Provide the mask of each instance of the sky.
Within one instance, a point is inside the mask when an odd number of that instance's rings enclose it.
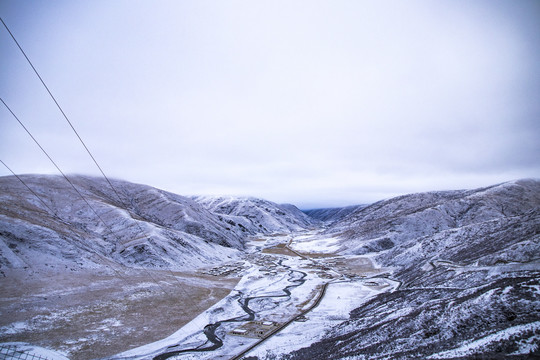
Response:
[[[233,195],[258,197],[281,203],[291,203],[305,209],[367,203],[407,193],[480,187],[521,178],[540,178],[540,0],[334,1],[180,1],[150,0],[34,1],[0,0],[0,14],[108,177],[149,185],[184,195]],[[3,26],[0,30],[0,95],[66,174],[101,175]],[[17,174],[58,172],[4,106],[0,104],[0,157]],[[11,174],[1,166],[0,176]]]

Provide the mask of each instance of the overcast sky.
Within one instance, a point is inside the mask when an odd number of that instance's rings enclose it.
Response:
[[[405,193],[433,190],[472,188],[524,177],[540,178],[540,1],[511,0],[505,1],[250,1],[113,1],[33,1],[1,0],[1,15],[108,176],[162,188],[180,194],[219,194],[248,195],[307,208],[367,203]],[[100,174],[3,26],[0,30],[0,95],[53,157],[65,173]],[[0,110],[0,158],[18,173],[55,173],[55,169],[3,106]],[[10,174],[5,168],[0,168],[0,175]]]

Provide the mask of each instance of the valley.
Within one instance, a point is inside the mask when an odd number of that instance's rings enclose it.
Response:
[[[114,180],[117,191],[111,191],[101,179],[80,176],[72,177],[89,204],[82,201],[58,176],[24,175],[25,186],[12,176],[0,179],[0,358],[17,359],[32,356],[50,360],[131,359],[244,359],[248,360],[356,359],[466,359],[472,357],[495,359],[526,359],[540,352],[540,180],[524,179],[472,190],[440,191],[406,195],[365,205],[302,212],[292,205],[281,205],[255,198],[180,196],[147,186]],[[88,209],[90,203],[99,218]]]
[[[279,349],[295,350],[317,340],[324,332],[345,319],[348,313],[361,302],[383,291],[391,291],[398,283],[376,275],[385,269],[376,269],[367,257],[349,257],[350,263],[361,265],[351,267],[344,265],[349,263],[337,255],[326,253],[327,257],[315,259],[291,249],[296,243],[295,239],[310,240],[310,235],[303,234],[261,237],[248,242],[242,279],[228,296],[198,316],[191,322],[166,339],[110,357],[110,359],[165,359],[169,358],[184,359],[238,359],[244,356],[265,355]],[[264,251],[271,248],[290,249],[278,254]],[[310,329],[309,335],[305,330]]]

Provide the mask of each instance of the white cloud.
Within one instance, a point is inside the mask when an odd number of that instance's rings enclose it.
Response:
[[[112,176],[163,187],[179,193],[229,193],[266,197],[271,200],[323,206],[372,201],[395,193],[486,185],[515,177],[540,176],[538,155],[540,72],[536,65],[539,59],[538,31],[533,14],[539,4],[525,1],[515,5],[485,1],[461,2],[450,1],[314,2],[121,1],[69,2],[54,5],[6,1],[1,4],[2,16],[26,50],[106,172]],[[0,45],[3,56],[1,95],[68,172],[99,174],[5,33],[0,30]],[[0,156],[20,173],[48,171],[46,163],[6,112],[1,112]]]

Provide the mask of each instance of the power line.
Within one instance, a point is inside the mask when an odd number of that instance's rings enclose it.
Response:
[[[79,191],[72,182],[65,174],[51,157],[45,150],[32,134],[6,103],[4,101],[1,97],[0,100],[12,115],[18,122],[28,134],[36,144],[47,157],[56,168],[71,186],[77,193],[85,202],[91,209],[98,218],[107,226],[107,225],[101,217],[85,198]],[[112,231],[109,227],[109,229],[112,234]]]
[[[64,111],[56,99],[31,61],[7,25],[0,16],[0,20],[19,49],[37,76],[49,95],[52,99],[71,128],[103,176],[117,197],[123,207],[127,209],[126,204],[122,200],[120,196],[111,182],[104,172],[91,152],[79,134],[76,130]],[[13,114],[42,150],[44,151],[42,147],[37,142],[16,116],[13,113],[8,106],[8,110]],[[59,171],[64,175],[48,154],[46,154]],[[7,106],[2,99],[2,101],[7,108]],[[137,224],[141,231],[140,225]]]
[[[44,200],[27,185],[22,179],[22,178],[17,175],[5,162],[0,159],[0,161],[17,179],[35,196],[50,212],[55,217],[63,222],[64,222],[57,214],[55,211],[50,208]]]
[[[69,125],[77,137],[80,142],[83,146],[107,182],[110,187],[113,191],[118,199],[121,205],[127,210],[128,206],[124,202],[120,196],[118,192],[97,161],[83,140],[56,99],[49,88],[46,84],[34,65],[25,52],[7,25],[0,16],[0,20],[19,49],[37,76],[51,98],[54,102]],[[137,221],[136,224],[143,236],[147,237],[144,230],[143,230]],[[54,165],[59,169],[51,158],[47,155]],[[44,151],[43,148],[39,147]],[[26,128],[24,129],[28,132]]]
[[[56,168],[70,185],[83,200],[93,212],[96,216],[105,226],[114,237],[116,237],[117,241],[121,242],[120,238],[118,237],[112,229],[103,219],[97,212],[94,208],[76,187],[73,183],[65,174],[51,157],[45,150],[32,134],[4,101],[1,97],[0,100],[13,116],[19,123],[33,140]],[[143,271],[147,272],[148,276],[157,284],[166,295],[168,295],[167,291],[148,273],[143,266]]]
[[[50,212],[54,217],[63,223],[70,227],[73,227],[70,223],[64,220],[52,209],[47,205],[45,201],[41,196],[31,189],[29,185],[9,167],[5,162],[0,159],[0,161],[19,181],[39,200]],[[117,270],[113,267],[104,262],[104,264],[108,267],[114,271],[118,276],[126,281],[124,276]],[[90,247],[84,249],[93,253],[99,257],[103,259],[103,255],[100,254],[95,250]]]
[[[27,55],[6,24],[0,16],[0,20],[21,52],[24,56],[31,67],[54,102],[73,131],[97,167],[108,183],[116,194],[119,199],[121,199],[109,179],[104,172],[77,131],[56,99],[31,61]]]
[[[119,194],[85,143],[60,105],[27,55],[3,19],[0,16],[0,20],[19,49],[37,76],[51,98],[54,102],[64,118],[67,122],[101,173],[115,194],[122,206],[127,210],[127,205],[122,200]],[[75,187],[72,183],[64,174],[52,159],[39,144],[26,128],[9,108],[2,99],[3,103],[29,134],[36,143],[65,178],[83,199],[93,211],[113,234],[114,234],[110,228],[82,195]],[[183,290],[183,285],[173,273],[171,269],[167,268],[170,274],[180,286]],[[136,225],[143,236],[148,238],[145,232],[136,220]]]

